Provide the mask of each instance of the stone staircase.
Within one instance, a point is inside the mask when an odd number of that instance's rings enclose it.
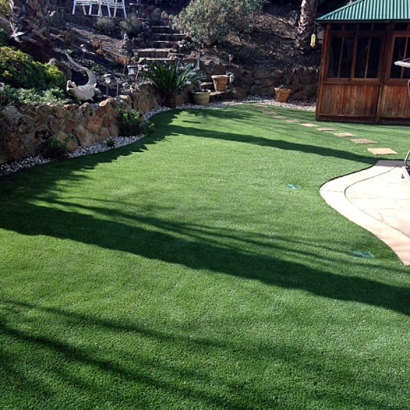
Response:
[[[185,36],[184,34],[174,33],[170,26],[151,26],[152,32],[144,48],[138,48],[137,54],[138,59],[148,63],[155,61],[166,62],[171,62],[177,59],[184,60],[184,54],[179,52],[178,42],[182,40]]]
[[[185,64],[191,63],[196,64],[197,60],[183,53],[177,43],[184,39],[185,35],[184,34],[176,33],[168,26],[151,26],[152,31],[148,41],[146,41],[145,46],[138,48],[134,54],[135,60],[138,60],[142,64],[148,64],[155,61],[172,63],[178,60]],[[208,83],[203,83],[203,87],[211,90],[210,102],[214,102],[221,101],[226,99],[233,98],[232,89],[230,86],[225,92],[215,91],[212,81]]]

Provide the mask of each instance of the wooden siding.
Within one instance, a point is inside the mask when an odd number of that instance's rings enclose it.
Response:
[[[396,85],[389,85],[384,85],[380,94],[378,110],[377,116],[380,121],[395,119],[402,120],[408,120],[410,123],[410,102],[406,84]]]
[[[336,118],[340,117],[353,119],[356,118],[366,121],[374,121],[377,113],[377,103],[379,95],[379,84],[351,84],[344,82],[342,83],[322,84],[322,88],[320,93],[320,97],[317,108],[317,118],[323,120],[328,118]]]

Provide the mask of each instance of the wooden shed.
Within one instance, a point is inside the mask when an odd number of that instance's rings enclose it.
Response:
[[[410,68],[400,67],[393,63],[410,58],[410,0],[357,0],[319,18],[316,21],[325,27],[316,114],[317,120],[334,121],[403,124],[410,124],[410,104],[407,83],[410,78]]]

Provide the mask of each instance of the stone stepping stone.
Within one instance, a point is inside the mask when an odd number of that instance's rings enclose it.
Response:
[[[280,119],[286,119],[287,117],[286,116],[274,115],[273,114],[273,118]]]
[[[369,139],[363,138],[361,139],[353,139],[349,140],[356,144],[377,144],[377,142]]]
[[[380,155],[394,155],[398,153],[389,148],[368,148],[368,151],[377,156]]]
[[[324,132],[328,132],[337,131],[337,129],[331,128],[318,128],[318,131]]]
[[[298,123],[301,121],[297,119],[290,119],[292,120],[288,120],[285,122],[292,123]]]
[[[341,132],[343,133],[333,133],[334,136],[343,138],[344,137],[354,137],[355,135],[351,133],[345,132]]]
[[[318,125],[310,123],[305,123],[300,125],[302,125],[302,126],[310,128],[317,127]]]

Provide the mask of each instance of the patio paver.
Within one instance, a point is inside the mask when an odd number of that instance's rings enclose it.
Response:
[[[398,153],[390,148],[368,148],[368,151],[377,156],[378,155],[394,155]]]
[[[350,141],[354,143],[359,145],[364,144],[362,145],[369,144],[377,144],[377,141],[372,141],[374,140],[363,138],[359,138],[361,139],[351,139]]]
[[[410,265],[410,187],[402,176],[402,169],[403,161],[380,160],[374,167],[327,182],[320,190],[320,194],[328,204],[341,214],[358,225],[371,232],[389,246],[398,256],[404,265]]]

